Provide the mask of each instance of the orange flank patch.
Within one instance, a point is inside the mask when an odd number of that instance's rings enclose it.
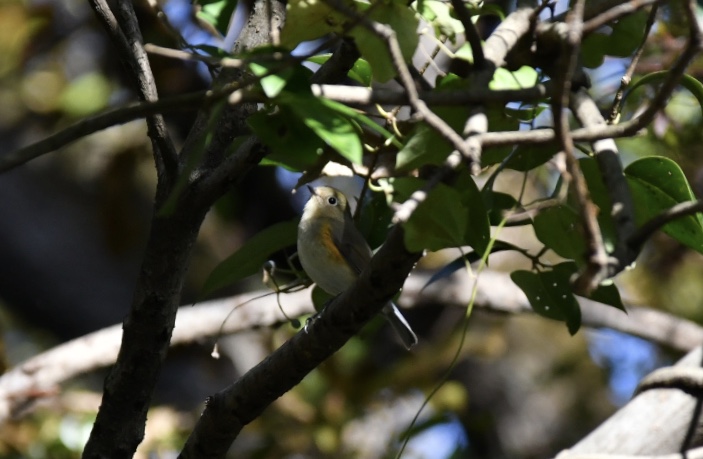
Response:
[[[321,226],[320,237],[321,235],[321,243],[325,248],[329,258],[334,262],[338,263],[342,263],[346,264],[346,260],[340,252],[333,239],[332,234],[331,224],[328,222],[323,222]]]

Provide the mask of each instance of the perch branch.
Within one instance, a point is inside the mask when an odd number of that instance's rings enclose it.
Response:
[[[25,408],[30,408],[37,394],[55,393],[57,386],[79,375],[113,364],[117,356],[121,334],[121,323],[54,347],[18,365],[0,377],[0,425]],[[484,312],[513,315],[534,314],[525,295],[511,280],[507,273],[485,270],[479,279],[471,278],[465,273],[458,273],[426,286],[431,277],[429,273],[415,273],[407,279],[398,302],[403,308],[416,308],[444,306],[464,308],[471,297],[474,281],[477,285],[476,307]],[[187,305],[179,309],[171,342],[171,346],[202,341],[203,339],[287,322],[271,292],[259,291],[224,299],[205,302],[195,306]],[[578,297],[583,314],[582,321],[585,327],[614,329],[680,351],[689,351],[703,342],[703,328],[695,323],[655,309],[632,305],[627,306],[628,314],[609,306]],[[282,295],[280,300],[287,317],[295,317],[314,313],[308,290]]]

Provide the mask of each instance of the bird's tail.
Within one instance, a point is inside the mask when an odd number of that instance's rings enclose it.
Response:
[[[418,338],[405,318],[397,307],[393,302],[389,302],[384,307],[382,311],[385,317],[392,326],[403,343],[408,350],[418,343]]]

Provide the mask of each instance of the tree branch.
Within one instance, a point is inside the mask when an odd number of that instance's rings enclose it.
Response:
[[[408,252],[404,247],[402,227],[396,226],[390,233],[385,243],[375,255],[354,286],[330,302],[310,324],[229,387],[211,397],[208,401],[206,408],[181,453],[180,458],[218,458],[224,455],[243,427],[254,419],[271,403],[302,380],[305,376],[341,347],[349,339],[360,331],[364,324],[374,317],[401,287],[420,255]]]
[[[240,150],[232,163],[243,166],[238,170],[230,170],[231,174],[220,183],[209,182],[205,179],[217,168],[234,138],[248,132],[245,119],[256,108],[248,103],[220,110],[214,123],[210,123],[211,113],[206,110],[201,112],[184,145],[181,156],[186,163],[202,163],[196,174],[192,169],[182,171],[182,176],[170,183],[163,181],[164,176],[160,174],[156,194],[152,225],[129,314],[125,320],[123,337],[117,360],[105,381],[102,403],[83,455],[84,458],[131,458],[143,437],[147,411],[169,344],[180,299],[181,290],[190,255],[203,219],[213,202],[227,190],[227,185],[241,178],[264,155],[261,149]],[[279,1],[260,0],[267,5],[255,4],[240,43],[240,47],[255,46],[271,36],[272,17],[284,18],[285,8]],[[235,69],[224,69],[214,84],[219,88],[246,77]],[[170,212],[162,212],[162,206],[169,201],[177,203]],[[200,140],[206,133],[209,139],[204,148]]]
[[[140,99],[152,102],[158,100],[158,94],[147,56],[142,44],[142,37],[133,7],[131,2],[116,2],[116,9],[119,20],[115,17],[106,0],[90,0],[90,4],[108,32],[113,43],[117,48],[121,59],[129,71],[129,75],[138,94]],[[167,131],[163,117],[159,114],[154,114],[147,117],[147,123],[152,145],[157,170],[163,184],[174,180],[178,172],[178,161],[176,152]]]
[[[681,218],[703,212],[703,201],[693,201],[680,203],[664,211],[645,223],[633,233],[627,241],[627,244],[634,250],[639,250],[649,237],[662,227],[671,222]]]
[[[655,456],[677,453],[679,458],[690,426],[697,426],[699,421],[696,415],[696,407],[700,399],[681,391],[668,389],[652,389],[641,393],[569,450],[570,458],[593,454],[647,455]],[[676,363],[676,368],[700,368],[703,357],[702,347],[698,347]]]
[[[593,32],[607,24],[623,17],[631,14],[638,10],[650,5],[654,5],[655,9],[662,0],[631,0],[615,6],[607,10],[602,12],[588,20],[583,25],[583,32],[585,36]]]
[[[517,43],[520,38],[530,30],[533,10],[529,8],[524,8],[516,11],[507,17],[497,28],[486,41],[484,53],[485,60],[484,65],[474,77],[472,81],[472,87],[476,87],[480,90],[487,89],[489,83],[496,68],[502,66],[508,53]],[[432,189],[452,175],[466,157],[461,150],[457,149],[451,153],[440,167],[425,184],[422,189],[416,191],[403,203],[396,210],[392,221],[397,224],[407,222],[414,211],[425,200]],[[482,109],[477,109],[467,120],[464,129],[464,134],[468,140],[462,142],[476,161],[468,165],[479,168],[481,151],[484,146],[483,140],[488,128],[487,117]]]
[[[703,447],[688,450],[683,453],[677,453],[653,455],[629,454],[588,453],[575,453],[569,450],[566,450],[557,455],[555,459],[703,459]]]
[[[485,59],[481,42],[481,38],[471,16],[470,12],[462,0],[451,0],[451,3],[458,18],[464,27],[465,31],[465,37],[471,48],[474,62],[474,64],[477,68],[482,69],[485,63]]]
[[[655,21],[658,9],[658,4],[656,2],[650,12],[640,44],[634,54],[627,68],[625,73],[621,79],[621,84],[614,98],[609,117],[608,118],[608,124],[612,124],[616,123],[620,115],[621,104],[624,96],[625,90],[629,85],[637,65],[644,51],[644,48]]]
[[[114,363],[119,349],[122,325],[118,324],[57,346],[33,357],[0,376],[0,426],[16,414],[27,410],[37,398],[37,394],[54,394],[57,386],[77,376]],[[282,315],[278,302],[270,291],[260,291],[179,308],[170,346],[200,341],[204,339],[286,322],[289,318],[314,313],[308,290],[282,295],[278,298],[287,316]],[[488,313],[511,314],[534,314],[525,295],[511,280],[507,273],[485,270],[477,279],[462,272],[426,285],[431,278],[430,273],[415,273],[406,280],[398,304],[403,308],[446,307],[465,308],[471,299],[474,283],[477,288],[475,307]],[[579,297],[583,325],[592,328],[609,328],[633,335],[677,351],[688,352],[703,342],[703,328],[695,323],[658,310],[639,306],[627,305],[627,314],[613,307]]]

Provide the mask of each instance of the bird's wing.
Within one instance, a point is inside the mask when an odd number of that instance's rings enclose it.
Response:
[[[356,228],[350,214],[344,226],[344,230],[342,234],[335,238],[335,242],[339,248],[340,252],[355,273],[360,274],[363,269],[367,266],[372,256],[372,252],[368,244],[360,232]]]

